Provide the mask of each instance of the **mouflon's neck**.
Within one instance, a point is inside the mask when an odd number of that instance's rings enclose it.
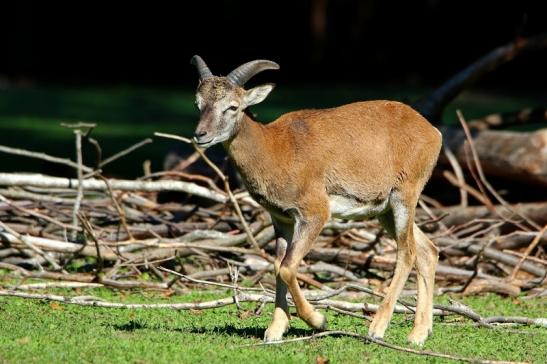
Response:
[[[258,174],[267,172],[268,166],[271,161],[272,155],[266,134],[265,126],[245,114],[241,121],[237,132],[233,138],[224,144],[226,150],[245,180],[254,179],[254,174]]]

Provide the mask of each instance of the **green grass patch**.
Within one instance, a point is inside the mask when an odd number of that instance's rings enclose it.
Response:
[[[272,308],[270,304],[261,316],[242,314],[234,306],[200,311],[147,310],[112,309],[85,307],[35,300],[0,297],[0,362],[13,363],[71,363],[78,362],[101,363],[285,363],[313,363],[318,356],[329,359],[331,363],[353,363],[444,362],[439,359],[422,357],[398,352],[351,338],[328,337],[309,341],[275,346],[242,348],[237,346],[260,342],[270,319]],[[510,333],[504,329],[492,330],[481,328],[458,318],[435,319],[434,334],[426,343],[425,349],[465,356],[488,359],[545,362],[546,355],[547,330],[539,328],[522,328],[526,333]],[[546,301],[506,299],[490,295],[485,297],[469,297],[461,300],[484,315],[526,315],[532,317],[546,316]],[[202,301],[229,296],[230,292],[216,293],[194,291],[186,295],[167,297],[154,292],[122,292],[98,289],[77,291],[77,295],[94,295],[111,301],[128,303],[133,302],[165,303]],[[406,338],[412,326],[411,317],[396,315],[386,335],[386,341],[400,345],[406,345]],[[362,320],[327,312],[330,329],[353,331],[365,334],[367,327]],[[300,320],[294,318],[287,338],[309,335],[313,332]],[[256,304],[243,304],[243,309],[252,311]],[[74,295],[74,292],[55,290],[56,293]]]

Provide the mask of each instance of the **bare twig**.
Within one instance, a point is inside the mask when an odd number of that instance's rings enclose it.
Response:
[[[97,176],[104,181],[108,191],[110,197],[115,207],[119,217],[122,225],[127,234],[130,241],[131,241],[135,240],[127,224],[127,222],[125,214],[123,210],[118,202],[115,197],[112,188],[108,179],[101,175]]]
[[[99,167],[102,168],[108,164],[124,156],[145,145],[152,143],[154,141],[150,138],[147,138],[143,140],[117,153],[105,159],[101,162],[100,161]]]
[[[83,196],[83,183],[82,185],[83,177],[83,172],[82,167],[83,163],[82,152],[82,145],[81,140],[82,134],[80,129],[74,130],[76,150],[77,164],[78,165],[77,172],[78,183],[76,199],[75,198],[72,214],[72,223],[74,227],[78,227],[78,215],[81,203]],[[73,230],[71,234],[71,240],[75,241],[77,237],[77,231]]]
[[[521,268],[522,265],[528,256],[533,250],[537,245],[541,239],[541,238],[546,231],[547,230],[547,226],[546,224],[532,241],[527,248],[522,257],[515,266],[509,278],[509,282],[510,281],[515,279],[518,272]]]
[[[233,194],[230,188],[229,184],[228,179],[224,174],[203,152],[193,141],[187,138],[175,135],[162,133],[154,133],[154,135],[177,140],[192,144],[196,151],[204,160],[215,172],[219,177],[223,181],[226,193],[228,194],[229,198],[232,203],[237,214],[248,237],[249,241],[258,252],[262,252],[262,249],[261,249],[249,228],[247,223],[241,211],[239,204]]]
[[[167,272],[176,276],[194,283],[210,285],[217,286],[234,290],[237,289],[242,290],[255,291],[259,291],[263,292],[264,290],[261,288],[244,288],[233,285],[226,284],[222,283],[206,281],[193,278],[175,271],[162,267],[157,268],[162,271]],[[269,293],[272,294],[271,290]]]
[[[458,183],[460,186],[459,190],[460,194],[460,206],[465,207],[468,205],[467,190],[461,187],[465,185],[465,180],[464,175],[462,169],[455,156],[451,149],[447,145],[443,149],[444,153],[452,168],[457,179]]]
[[[460,190],[470,194],[474,197],[480,202],[485,205],[487,205],[491,203],[481,192],[470,186],[466,184],[458,178],[448,171],[443,171],[443,176],[453,185],[459,188]],[[462,205],[462,204],[459,205],[463,207],[468,207]]]
[[[10,287],[10,289],[15,290],[36,290],[43,289],[60,288],[64,289],[97,288],[104,287],[104,285],[99,283],[78,282],[74,282],[68,281],[69,282],[62,281],[60,282],[51,282],[39,283],[23,284]]]
[[[235,348],[264,346],[285,344],[312,340],[328,336],[344,336],[357,338],[365,341],[371,343],[394,350],[423,356],[435,357],[454,360],[471,363],[492,364],[497,364],[508,363],[517,364],[521,362],[500,361],[471,358],[425,350],[420,350],[401,346],[389,343],[383,340],[374,338],[368,335],[363,335],[358,333],[339,330],[334,330],[332,331],[326,331],[307,336],[270,342],[263,342],[236,346]]]
[[[78,164],[67,158],[62,158],[51,156],[47,154],[40,152],[35,152],[22,149],[9,147],[0,145],[0,152],[3,152],[11,154],[29,157],[43,160],[54,163],[61,164],[71,167],[75,169],[79,169]],[[94,170],[91,168],[86,166],[82,166],[82,169],[86,172],[91,172]]]
[[[97,256],[97,263],[96,278],[97,276],[98,278],[102,271],[104,263],[100,253],[99,242],[96,237],[92,227],[87,218],[82,214],[77,215],[84,228],[94,242],[95,244]]]
[[[196,150],[201,156],[204,160],[215,172],[220,177],[224,184],[225,190],[228,195],[241,222],[244,230],[248,237],[249,241],[252,245],[258,252],[262,252],[262,250],[251,232],[247,223],[241,211],[241,209],[229,186],[228,178],[220,170],[203,152],[193,141],[192,144]]]
[[[33,294],[29,293],[5,290],[0,289],[0,296],[7,296],[31,299],[37,299],[60,302],[68,304],[73,304],[83,306],[88,306],[108,308],[144,309],[163,309],[186,310],[212,309],[229,305],[234,304],[233,296],[216,300],[193,303],[159,304],[128,304],[91,300],[83,300],[76,297],[70,297],[47,294]],[[273,302],[274,298],[269,296],[252,294],[241,293],[238,298],[240,302]]]

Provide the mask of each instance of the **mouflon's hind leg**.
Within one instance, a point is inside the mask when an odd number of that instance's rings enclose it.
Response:
[[[276,238],[276,258],[274,262],[274,267],[276,278],[276,287],[275,308],[273,314],[272,321],[265,332],[264,337],[264,342],[272,342],[281,340],[283,336],[289,328],[289,323],[290,317],[286,295],[287,295],[287,285],[281,278],[279,272],[281,264],[286,254],[286,252],[289,242],[291,242],[294,228],[293,224],[289,224],[277,221],[272,217]]]
[[[382,339],[391,319],[396,302],[402,290],[415,261],[416,255],[416,245],[413,230],[414,222],[415,203],[416,199],[411,196],[406,196],[399,191],[395,191],[390,198],[391,210],[378,217],[381,223],[384,227],[397,241],[397,255],[395,271],[392,281],[385,296],[376,313],[368,331],[369,335]]]
[[[420,230],[418,226],[414,225],[414,235],[416,242],[417,251],[415,267],[416,266],[418,294],[414,326],[408,338],[408,342],[421,346],[432,332],[433,315],[432,314],[435,274],[438,258],[438,249],[424,233]]]
[[[280,267],[280,276],[286,284],[296,307],[297,313],[310,327],[317,329],[326,329],[326,318],[309,303],[300,289],[297,279],[297,271],[300,263],[304,256],[308,253],[329,217],[329,209],[328,200],[325,195],[322,199],[320,194],[311,195],[304,205],[294,213],[295,222],[294,236]]]

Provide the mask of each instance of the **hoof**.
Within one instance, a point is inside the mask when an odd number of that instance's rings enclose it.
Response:
[[[377,339],[382,341],[387,327],[387,325],[378,325],[374,320],[369,327],[368,334],[371,338]],[[379,327],[379,326],[383,326],[384,327]]]
[[[285,328],[278,326],[272,327],[270,327],[265,331],[264,336],[264,342],[267,343],[274,342],[282,340],[283,336],[288,330],[288,324],[286,328]]]
[[[414,328],[408,337],[408,342],[411,344],[422,347],[424,344],[426,340],[431,334],[431,330],[427,329],[426,330]]]
[[[305,319],[303,319],[309,326],[315,329],[320,330],[322,331],[327,329],[327,321],[325,316],[317,311],[313,311],[313,312],[310,316]]]
[[[381,333],[381,334],[374,331],[369,330],[367,335],[373,339],[383,341],[384,333]]]
[[[276,316],[274,312],[274,319],[264,334],[264,342],[268,343],[269,342],[274,342],[282,340],[283,335],[288,331],[289,325],[289,321],[286,316],[281,315]]]
[[[263,341],[266,343],[270,343],[274,342],[281,341],[284,333],[273,333],[269,331],[269,329],[265,332]]]

